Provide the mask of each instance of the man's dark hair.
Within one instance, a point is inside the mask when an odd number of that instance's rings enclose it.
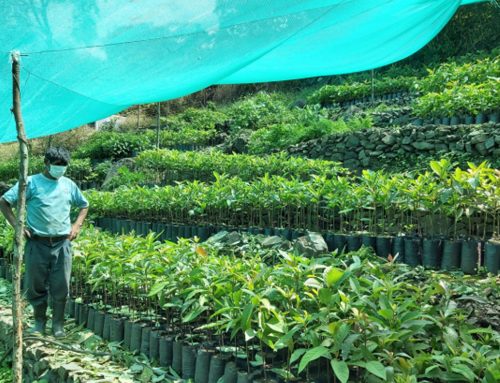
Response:
[[[51,164],[58,165],[66,166],[69,164],[70,160],[70,155],[68,151],[64,148],[60,147],[51,147],[46,151],[45,156],[45,162],[47,162]]]

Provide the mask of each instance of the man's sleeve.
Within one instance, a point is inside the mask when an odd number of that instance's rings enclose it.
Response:
[[[11,207],[15,207],[17,205],[19,188],[19,183],[17,182],[14,186],[7,191],[2,197],[6,202],[8,202]]]
[[[81,209],[89,207],[89,203],[82,193],[78,186],[74,183],[73,182],[72,201],[72,205],[77,207]]]

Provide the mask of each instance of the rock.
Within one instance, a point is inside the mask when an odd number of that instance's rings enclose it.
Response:
[[[294,249],[300,254],[310,257],[316,257],[328,253],[328,246],[323,238],[320,233],[309,232],[306,236],[300,237],[294,242]]]
[[[498,144],[500,144],[500,135],[495,135],[494,138],[495,142]]]
[[[425,133],[425,138],[429,139],[432,138],[436,137],[436,132],[434,130],[430,130]]]
[[[488,135],[486,134],[480,134],[472,135],[473,134],[469,135],[473,138],[470,139],[470,143],[472,144],[476,144],[484,142],[488,139]]]
[[[388,134],[389,135],[385,135],[382,139],[382,142],[386,144],[387,145],[394,145],[392,144],[396,143],[396,137],[394,135]]]
[[[238,244],[242,242],[242,235],[239,233],[235,231],[229,233],[225,241],[228,245],[233,246]]]
[[[482,155],[488,154],[486,149],[485,144],[486,143],[482,142],[480,143],[479,143],[474,146],[477,151]]]
[[[357,136],[353,135],[350,135],[345,142],[347,147],[354,147],[360,144],[360,140]]]
[[[367,144],[364,147],[369,150],[371,150],[375,148],[375,144],[371,142]]]
[[[301,109],[305,107],[307,104],[307,102],[303,99],[299,99],[295,101],[292,106],[294,107],[301,108]]]
[[[357,159],[358,157],[357,153],[353,151],[348,151],[344,153],[344,160],[348,160]]]
[[[413,152],[414,150],[414,148],[412,146],[408,145],[402,145],[402,147],[405,151],[409,152]]]
[[[448,145],[444,144],[437,144],[435,145],[435,149],[436,151],[440,151],[444,152],[448,151]]]
[[[427,150],[434,149],[434,145],[430,143],[423,141],[419,141],[412,143],[412,145],[415,149],[420,150]]]
[[[452,131],[452,128],[447,126],[441,125],[436,128],[436,130],[441,134],[439,135],[448,133]]]
[[[410,137],[407,136],[403,138],[401,142],[402,145],[409,145],[411,142],[412,141]]]
[[[376,157],[380,156],[383,152],[381,151],[371,151],[373,152],[369,152],[369,156],[372,157]]]
[[[120,168],[124,167],[129,169],[129,170],[133,171],[135,166],[135,160],[132,158],[124,158],[112,164],[106,176],[101,188],[106,191],[109,188],[110,184],[115,177],[119,177],[118,173]]]
[[[265,237],[261,242],[262,247],[266,248],[270,248],[276,246],[281,246],[285,240],[284,238],[277,236],[271,236],[269,237]]]
[[[333,161],[342,161],[343,157],[342,154],[341,154],[337,152],[338,153],[335,153],[330,156],[330,160]]]
[[[351,160],[344,161],[343,165],[347,168],[351,169],[355,169],[359,168],[359,161],[355,159],[349,159]]]
[[[239,153],[243,153],[247,151],[247,148],[250,137],[253,133],[253,131],[249,129],[240,129],[238,133],[231,138],[227,144],[225,150],[226,153],[233,153],[231,152]]]
[[[225,243],[226,241],[226,239],[229,234],[229,232],[224,230],[213,235],[209,238],[208,238],[206,242],[213,243]]]
[[[485,148],[488,149],[489,149],[495,146],[495,139],[492,137],[491,137],[487,139],[484,143]]]
[[[455,143],[455,146],[457,150],[461,151],[465,150],[465,146],[464,142],[460,141]]]

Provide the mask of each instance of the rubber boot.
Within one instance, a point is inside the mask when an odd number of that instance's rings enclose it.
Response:
[[[47,303],[41,303],[33,307],[34,317],[34,326],[27,330],[29,334],[38,335],[45,335],[46,324],[47,320],[46,312],[47,308]]]
[[[52,307],[52,333],[55,338],[61,338],[65,337],[64,326],[64,320],[65,308],[66,302],[53,302]]]

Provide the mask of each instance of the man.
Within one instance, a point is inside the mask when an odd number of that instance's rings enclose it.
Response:
[[[27,240],[25,251],[25,288],[28,301],[33,306],[35,323],[34,327],[30,329],[31,333],[45,334],[48,293],[50,293],[52,304],[52,331],[54,336],[58,338],[65,336],[64,329],[64,312],[69,290],[72,259],[71,250],[71,241],[77,237],[88,212],[88,203],[75,183],[68,178],[63,176],[70,161],[70,154],[63,148],[49,148],[45,155],[45,170],[41,173],[28,177],[26,194],[27,212],[27,226],[25,230],[25,236]],[[18,182],[0,198],[0,210],[11,225],[15,227],[15,218],[12,208],[17,205],[19,187]],[[72,206],[80,209],[75,223],[71,226],[70,211]]]

